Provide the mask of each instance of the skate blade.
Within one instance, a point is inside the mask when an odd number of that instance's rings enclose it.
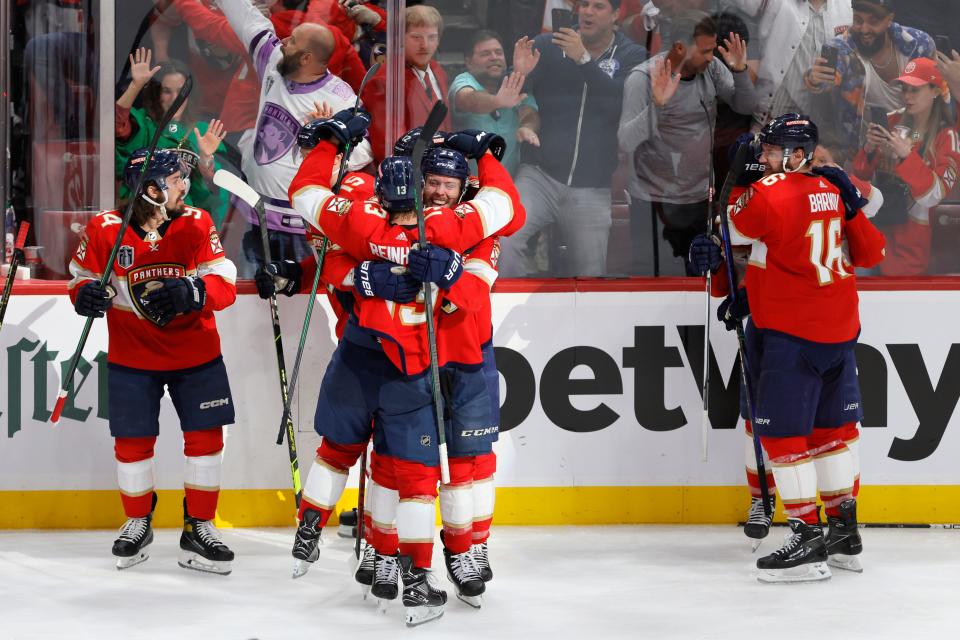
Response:
[[[752,539],[750,545],[751,543],[751,553],[755,553],[762,544],[763,540],[761,539]]]
[[[181,567],[202,572],[223,575],[229,575],[232,570],[231,561],[214,561],[203,557],[193,552],[182,551],[178,563]]]
[[[414,627],[422,624],[442,617],[444,610],[442,606],[437,607],[419,606],[413,607],[406,607],[406,611],[405,622],[408,627]]]
[[[339,525],[337,532],[337,535],[342,538],[352,539],[356,539],[356,526],[351,526]]]
[[[292,574],[292,578],[295,579],[299,578],[305,575],[309,570],[312,563],[304,560],[296,559],[294,565]]]
[[[843,554],[835,554],[830,556],[827,561],[827,565],[843,570],[858,573],[863,573],[863,567],[858,556],[851,556]]]
[[[787,569],[775,570],[761,570],[757,576],[757,580],[762,583],[769,584],[815,582],[831,579],[832,575],[830,569],[825,562],[817,562]]]
[[[378,612],[382,615],[386,615],[389,604],[393,601],[389,599],[379,598],[376,601]]]
[[[127,557],[117,557],[116,568],[119,570],[124,570],[145,562],[149,557],[149,544],[140,550],[137,554]]]
[[[464,595],[457,593],[457,598],[473,608],[478,609],[482,608],[483,595],[474,596],[470,596]]]

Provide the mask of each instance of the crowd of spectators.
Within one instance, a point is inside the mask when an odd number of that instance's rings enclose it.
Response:
[[[960,21],[949,0],[491,0],[479,1],[408,2],[404,16],[404,105],[387,105],[388,65],[383,65],[360,96],[373,118],[370,153],[355,156],[371,173],[394,146],[386,132],[388,108],[395,114],[400,132],[422,123],[435,100],[446,99],[451,111],[441,128],[493,130],[509,142],[503,163],[515,178],[527,211],[527,225],[504,243],[500,267],[506,277],[569,277],[686,275],[689,240],[707,227],[710,203],[727,177],[727,149],[742,132],[757,131],[774,116],[790,112],[808,113],[819,125],[826,154],[883,196],[885,202],[875,220],[887,236],[890,256],[875,273],[900,276],[960,271],[960,262],[934,255],[960,242],[960,214],[951,214],[960,155],[956,95],[960,86]],[[300,159],[291,150],[296,128],[330,109],[328,76],[343,82],[343,103],[351,101],[367,68],[385,57],[388,16],[382,1],[356,0],[141,0],[115,8],[135,25],[137,9],[151,9],[150,27],[119,74],[116,99],[116,167],[151,135],[159,116],[189,72],[195,77],[196,91],[161,138],[161,146],[179,148],[192,165],[190,201],[210,211],[225,235],[235,238],[241,271],[248,274],[259,259],[257,218],[227,201],[210,179],[217,166],[234,166],[276,207],[276,219],[267,219],[276,253],[296,257],[306,251],[301,229],[283,214],[285,188],[257,175],[272,163],[287,163],[292,171]],[[62,39],[35,33],[27,50],[42,89],[53,94],[57,85],[49,54],[70,55]],[[274,77],[258,33],[245,33],[228,15],[240,5],[259,15],[261,29],[283,52]],[[274,82],[285,84],[297,107],[279,117],[264,98]]]

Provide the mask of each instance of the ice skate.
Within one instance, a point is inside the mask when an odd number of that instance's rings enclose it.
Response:
[[[744,534],[753,540],[751,550],[755,552],[760,545],[762,540],[766,538],[769,533],[776,502],[775,495],[769,496],[770,516],[765,515],[764,511],[762,498],[756,497],[752,498],[750,507],[747,519],[744,525]]]
[[[480,573],[481,578],[485,583],[491,581],[493,577],[493,573],[489,561],[488,543],[484,542],[479,544],[475,544],[471,546],[471,550]]]
[[[356,582],[360,584],[362,590],[363,598],[366,599],[371,589],[374,579],[374,570],[375,572],[374,560],[376,553],[373,547],[365,542],[361,542],[360,560],[356,562],[355,555],[351,554],[351,558],[356,564],[353,574]]]
[[[761,583],[774,583],[810,582],[830,579],[831,575],[827,562],[827,553],[822,524],[807,524],[798,519],[791,518],[787,520],[792,532],[785,536],[784,546],[767,556],[758,559],[756,564],[760,572],[757,577]]]
[[[377,601],[379,611],[384,614],[389,603],[397,598],[399,590],[399,583],[400,571],[397,556],[384,555],[374,552],[374,558],[375,573],[370,593]]]
[[[406,611],[405,619],[407,626],[413,627],[438,618],[442,616],[447,598],[446,592],[437,588],[435,584],[435,578],[429,569],[414,567],[410,556],[400,556],[399,561],[402,581],[404,586],[403,590],[402,601]]]
[[[339,526],[337,532],[338,536],[343,538],[354,539],[357,537],[357,528],[358,510],[356,508],[339,513]]]
[[[149,547],[153,541],[152,520],[153,511],[156,505],[157,497],[154,492],[151,512],[143,518],[129,518],[121,528],[118,537],[113,544],[112,552],[117,558],[116,568],[120,570],[134,566],[147,560],[149,556]]]
[[[833,567],[862,574],[863,568],[858,556],[862,551],[862,543],[857,524],[855,499],[849,499],[839,505],[840,517],[828,517],[828,532],[826,538],[826,544],[828,556],[827,564]]]
[[[480,609],[482,605],[482,595],[485,590],[485,584],[481,576],[475,559],[470,550],[459,554],[453,554],[445,547],[443,551],[445,564],[447,569],[448,579],[455,585],[457,598],[474,608]]]
[[[318,549],[321,530],[318,526],[320,513],[313,509],[305,509],[303,518],[296,531],[292,554],[295,559],[292,577],[296,579],[306,574],[311,564],[317,560],[319,553]]]
[[[211,520],[202,520],[189,516],[184,505],[184,526],[180,541],[181,552],[178,563],[181,567],[200,571],[225,575],[231,573],[234,554],[222,541],[219,532]]]

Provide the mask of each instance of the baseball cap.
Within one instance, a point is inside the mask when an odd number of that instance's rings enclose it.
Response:
[[[896,78],[895,82],[900,82],[911,86],[918,87],[929,84],[941,90],[945,100],[949,102],[949,92],[948,87],[935,61],[929,58],[922,57],[910,60],[905,67],[902,75]]]
[[[894,12],[893,0],[854,0],[852,3],[853,10],[867,11],[883,17]]]

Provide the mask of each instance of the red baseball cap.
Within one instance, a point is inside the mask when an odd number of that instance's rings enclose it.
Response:
[[[911,86],[918,87],[929,84],[942,90],[946,89],[946,84],[942,75],[939,70],[935,61],[929,58],[922,57],[910,60],[904,69],[902,75],[894,80]]]

